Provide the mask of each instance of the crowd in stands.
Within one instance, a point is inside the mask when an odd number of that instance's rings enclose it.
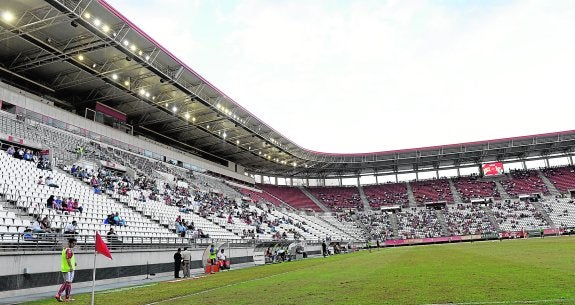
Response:
[[[363,205],[357,187],[353,186],[354,187],[315,187],[307,188],[313,196],[319,200],[323,204],[331,210],[336,212],[340,212],[346,209],[354,208],[360,211],[363,210]]]
[[[541,193],[545,195],[549,195],[550,193],[545,184],[540,177],[536,170],[512,170],[510,173],[510,179],[502,180],[501,183],[508,194],[513,198],[518,198],[519,195],[531,194],[536,193]]]
[[[419,205],[430,202],[442,202],[453,203],[454,201],[453,196],[448,183],[447,179],[431,179],[433,180],[416,181],[410,182],[412,189],[413,193],[416,201]]]
[[[50,170],[50,163],[47,157],[41,154],[40,151],[34,151],[28,148],[20,147],[15,147],[11,145],[6,150],[6,154],[17,159],[36,163],[38,169],[43,169]]]
[[[321,208],[316,204],[304,193],[297,187],[278,186],[263,184],[256,185],[261,189],[270,194],[278,198],[287,203],[294,208],[299,209],[306,209],[321,212]]]
[[[460,194],[463,201],[468,203],[471,202],[471,199],[482,198],[489,198],[500,199],[500,195],[496,185],[494,181],[482,180],[478,175],[474,175],[466,177],[453,178],[453,182],[457,190]]]
[[[512,230],[534,229],[548,226],[541,212],[534,205],[527,201],[511,200],[502,200],[494,203],[491,208],[501,229]]]
[[[46,204],[48,208],[52,209],[58,212],[62,212],[67,213],[77,212],[82,213],[83,209],[80,203],[78,198],[73,199],[72,197],[67,198],[63,198],[59,196],[50,195],[47,200]]]
[[[273,212],[274,205],[284,205],[278,198],[299,208],[320,211],[319,207],[297,187],[259,186],[265,191],[261,193],[248,190],[241,191],[244,197],[250,197],[255,203],[241,202],[238,198],[242,196],[203,174],[193,175],[190,171],[177,166],[114,148],[102,147],[98,143],[85,141],[78,144],[75,155],[81,159],[92,157],[124,165],[137,170],[135,176],[105,167],[87,167],[75,164],[68,169],[70,174],[91,187],[95,194],[107,194],[113,197],[132,195],[141,203],[159,202],[165,206],[176,207],[182,215],[170,218],[178,235],[195,238],[206,238],[210,236],[199,224],[186,214],[192,213],[215,223],[239,228],[238,235],[247,239],[259,239],[265,236],[274,239],[302,239],[315,229],[306,219]],[[396,183],[363,187],[369,203],[374,209],[383,206],[402,206],[402,211],[367,214],[358,218],[375,239],[414,238],[490,233],[499,229],[506,230],[532,229],[551,226],[546,219],[546,213],[559,226],[575,225],[570,216],[575,214],[575,203],[559,198],[554,201],[542,201],[542,211],[529,201],[501,200],[495,182],[472,176],[452,179],[455,188],[466,203],[475,198],[493,197],[495,201],[489,206],[480,206],[462,203],[434,208],[409,208],[406,183]],[[357,187],[307,188],[319,201],[333,211],[338,211],[336,219],[342,223],[355,221],[349,214],[343,212],[349,209],[359,211],[363,208]],[[512,171],[508,178],[500,179],[505,191],[514,198],[522,194],[542,193],[549,194],[544,182],[534,170]],[[448,179],[431,180],[410,182],[416,202],[420,205],[427,202],[454,202]],[[85,210],[79,198],[51,194],[46,201],[46,207],[60,215],[81,215]],[[575,167],[568,167],[542,169],[543,174],[562,192],[575,188]],[[48,216],[36,217],[31,228],[34,233],[52,233],[62,229],[65,234],[77,234],[82,223],[74,220],[53,229]],[[11,157],[38,164],[38,168],[49,168],[49,161],[39,153],[24,147],[9,146],[6,152]],[[116,234],[114,228],[121,230],[128,225],[132,227],[132,221],[120,213],[107,211],[102,222],[110,225],[110,235]],[[61,186],[50,171],[40,176],[33,175],[32,180],[56,193]]]
[[[570,190],[575,189],[575,166],[563,166],[565,167],[546,168],[541,170],[544,175],[552,182],[559,192],[565,193]]]
[[[398,223],[398,231],[399,237],[407,239],[410,238],[416,238],[437,237],[442,236],[442,226],[438,219],[436,211],[432,208],[420,207],[412,208],[403,209],[397,213]]]
[[[392,222],[392,217],[396,216],[392,213],[385,212],[381,213],[376,213],[364,214],[360,216],[360,220],[370,234],[372,239],[378,240],[382,240],[395,239],[396,237],[394,233]]]
[[[450,235],[463,235],[480,234],[496,232],[497,230],[495,226],[491,222],[487,213],[481,205],[458,204],[455,206],[449,206],[443,207],[442,211],[444,214],[444,218],[447,225],[447,229]]]
[[[364,186],[363,189],[371,207],[376,209],[382,206],[396,206],[409,207],[409,201],[407,192],[407,188],[405,183],[388,183],[390,184],[374,185]]]

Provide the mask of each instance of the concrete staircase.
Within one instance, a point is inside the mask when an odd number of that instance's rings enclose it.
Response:
[[[481,208],[486,212],[487,217],[491,224],[495,229],[498,233],[500,230],[500,228],[496,218],[493,212],[490,208],[486,207]]]
[[[322,209],[323,212],[331,212],[331,210],[322,203],[306,189],[302,186],[298,186],[299,189],[318,206]]]
[[[549,191],[552,196],[556,196],[561,194],[560,192],[550,180],[539,170],[537,170],[537,172]]]
[[[392,226],[393,237],[396,238],[400,237],[399,236],[398,223],[398,219],[396,214],[394,213],[393,212],[390,216],[390,222]]]
[[[531,203],[537,210],[543,218],[549,225],[552,228],[556,228],[556,226],[552,219],[549,216],[545,210],[539,202],[531,202]]]
[[[364,192],[363,188],[360,184],[358,187],[358,189],[360,196],[364,209],[364,211],[372,211],[372,209],[369,203],[369,201],[367,197]]]
[[[453,181],[451,179],[447,179],[452,195],[453,195],[454,203],[462,203],[463,201],[463,200],[460,194],[457,190],[455,186]]]
[[[417,203],[413,193],[413,191],[409,182],[406,182],[406,187],[408,196],[409,204],[410,207],[416,207],[417,205]]]
[[[441,232],[442,236],[450,236],[447,224],[442,210],[435,210],[436,216],[441,226]]]
[[[501,199],[511,199],[510,195],[506,192],[503,186],[500,182],[501,181],[496,180],[494,181],[497,189],[501,197]]]

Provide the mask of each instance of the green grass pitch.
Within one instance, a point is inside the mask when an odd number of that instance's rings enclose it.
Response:
[[[575,304],[575,237],[541,238],[529,239],[448,244],[377,249],[333,256],[243,269],[177,282],[166,282],[114,292],[96,293],[96,304],[283,304],[544,304]],[[90,304],[90,294],[75,295],[75,304]],[[55,304],[54,298],[28,304]]]

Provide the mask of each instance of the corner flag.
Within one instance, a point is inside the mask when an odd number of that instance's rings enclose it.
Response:
[[[111,259],[112,259],[112,256],[107,246],[100,235],[98,231],[96,231],[96,236],[95,251]]]
[[[93,271],[92,288],[91,305],[94,305],[95,292],[96,270],[96,261],[97,253],[103,254],[105,256],[111,259],[112,259],[111,253],[110,252],[106,244],[103,240],[98,231],[96,231],[95,245],[94,256],[94,266]]]

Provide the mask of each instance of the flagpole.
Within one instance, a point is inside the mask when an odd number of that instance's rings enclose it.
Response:
[[[96,259],[97,253],[95,247],[94,249],[94,256],[93,273],[92,291],[91,300],[91,305],[94,305],[95,287],[96,273]]]

